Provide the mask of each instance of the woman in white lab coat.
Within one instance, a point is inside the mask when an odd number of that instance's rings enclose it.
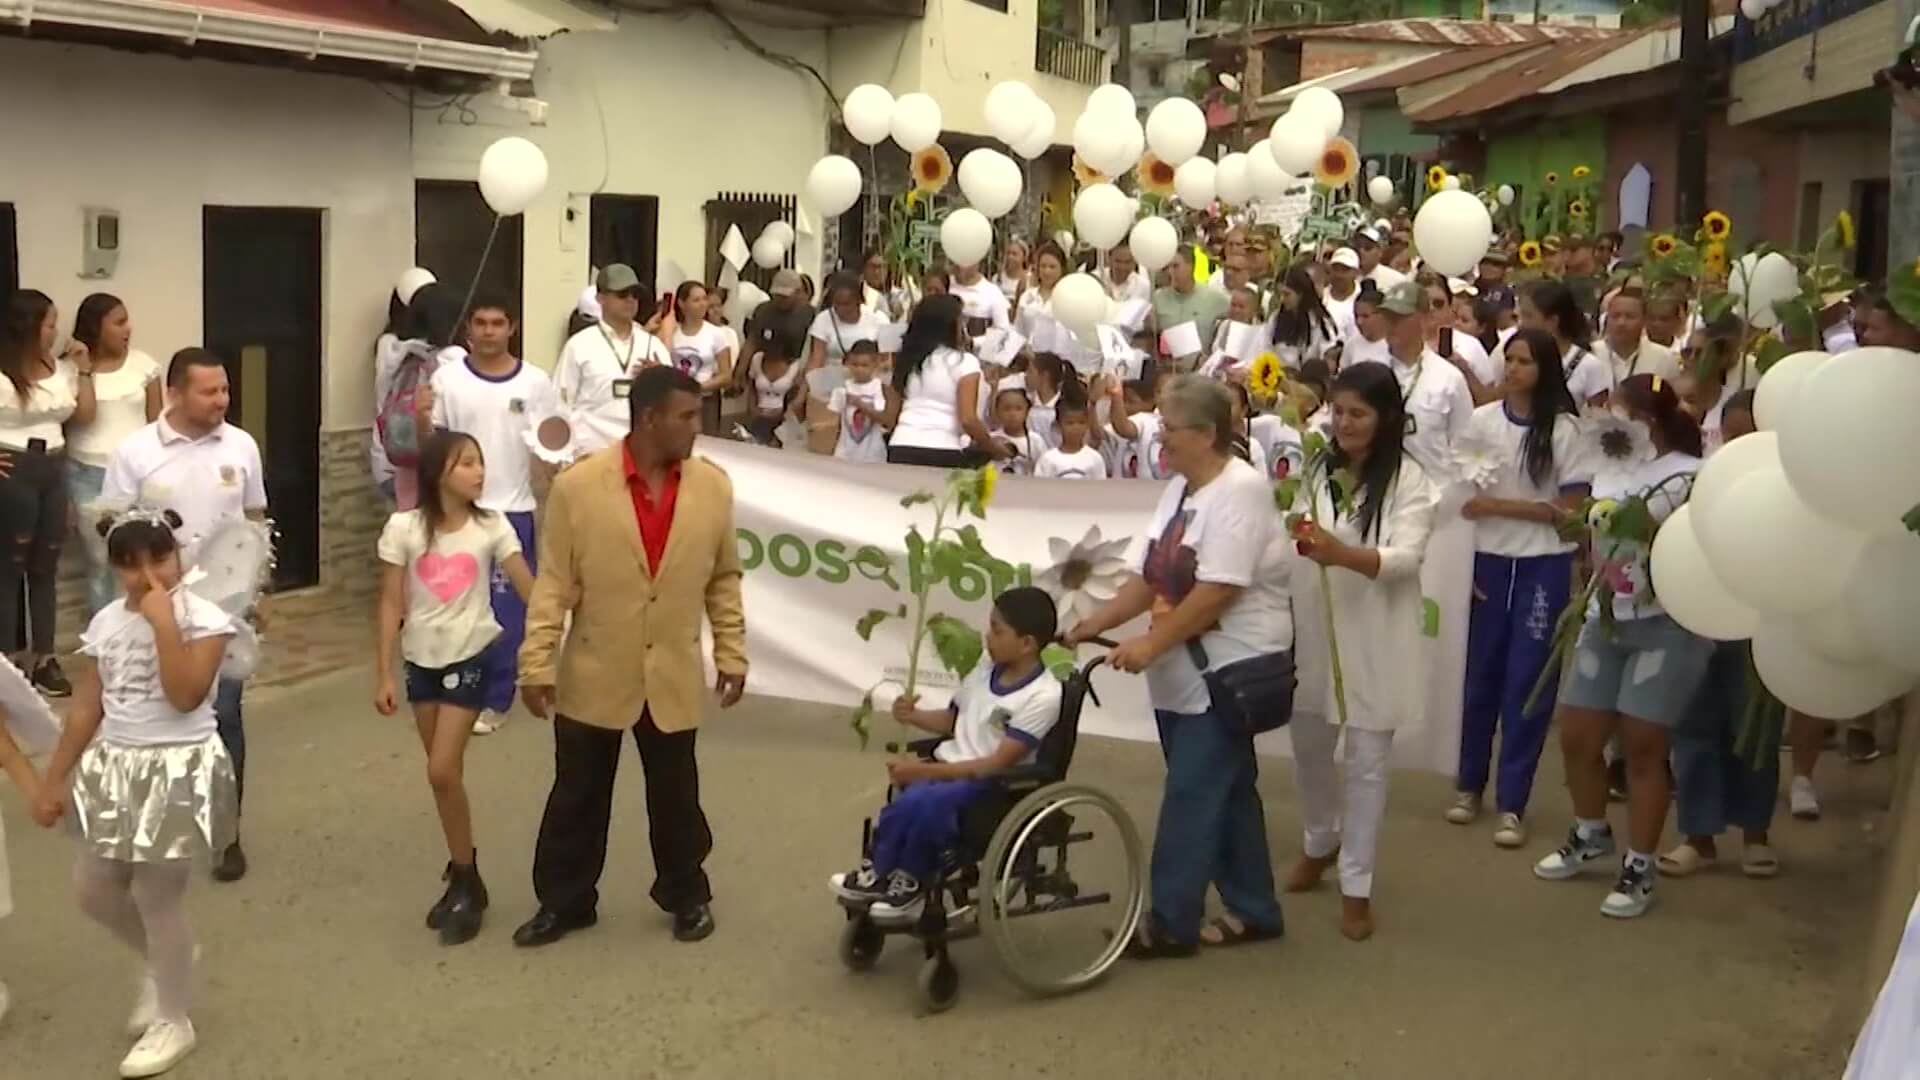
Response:
[[[1386,803],[1390,747],[1396,730],[1417,725],[1425,712],[1423,692],[1427,667],[1420,570],[1440,499],[1436,487],[1402,445],[1407,418],[1398,383],[1387,365],[1361,364],[1342,370],[1331,388],[1332,446],[1325,474],[1349,473],[1357,479],[1346,512],[1341,512],[1316,468],[1310,487],[1318,524],[1303,520],[1295,530],[1299,554],[1327,569],[1325,576],[1310,568],[1296,571],[1294,592],[1300,678],[1298,705],[1291,728],[1295,770],[1305,829],[1303,854],[1286,881],[1287,892],[1310,891],[1337,862],[1343,900],[1341,933],[1356,942],[1370,937],[1374,926],[1370,902],[1378,834]],[[1346,700],[1344,793],[1333,755],[1340,733],[1326,629],[1329,590],[1336,622]]]

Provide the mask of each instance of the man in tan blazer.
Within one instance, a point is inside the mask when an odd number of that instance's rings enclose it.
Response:
[[[736,550],[730,481],[719,467],[690,455],[701,417],[700,387],[688,375],[665,366],[647,368],[626,384],[632,432],[621,444],[592,455],[561,474],[552,487],[542,524],[540,561],[518,665],[522,699],[536,716],[553,716],[556,773],[539,832],[532,877],[540,910],[513,935],[517,946],[542,946],[597,922],[598,880],[604,865],[613,787],[623,733],[631,731],[642,759],[655,877],[650,897],[673,917],[673,932],[680,941],[700,941],[714,930],[709,883],[702,867],[713,841],[699,801],[695,740],[704,702],[700,632],[703,613],[711,625],[720,705],[730,708],[743,693],[747,666],[740,566]]]

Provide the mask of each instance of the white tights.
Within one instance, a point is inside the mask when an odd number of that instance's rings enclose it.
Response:
[[[1392,732],[1345,728],[1344,801],[1334,759],[1335,743],[1340,734],[1322,718],[1297,714],[1290,726],[1296,781],[1303,816],[1305,855],[1323,859],[1338,847],[1341,890],[1344,896],[1367,899],[1371,896],[1378,836],[1386,805]]]
[[[183,906],[192,868],[190,859],[142,863],[120,862],[85,853],[76,864],[74,879],[77,904],[86,915],[98,922],[144,958],[158,991],[158,1018],[179,1022],[187,1018],[190,1003],[194,940]]]

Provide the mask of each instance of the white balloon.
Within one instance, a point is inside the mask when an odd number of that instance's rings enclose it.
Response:
[[[1492,243],[1493,227],[1491,216],[1485,205],[1471,193],[1457,189],[1437,192],[1426,199],[1416,213],[1413,229],[1414,246],[1424,263],[1443,275],[1464,277],[1473,271]]]
[[[1704,550],[1713,550],[1738,540],[1738,530],[1730,537],[1717,536],[1714,531],[1721,524],[1732,520],[1720,510],[1726,495],[1739,480],[1758,472],[1774,470],[1780,467],[1778,436],[1774,432],[1759,431],[1728,442],[1705,462],[1696,475],[1686,505],[1691,508],[1694,531],[1701,541]]]
[[[1156,216],[1142,219],[1134,224],[1129,235],[1129,247],[1138,265],[1149,274],[1154,274],[1174,259],[1179,241],[1178,232],[1171,222]]]
[[[765,269],[779,268],[784,262],[787,250],[786,244],[781,243],[778,236],[764,233],[752,243],[750,252],[753,262],[758,266]]]
[[[1115,176],[1120,171],[1109,167],[1117,160],[1125,160],[1125,134],[1113,120],[1088,109],[1076,120],[1072,134],[1072,144],[1079,157],[1088,165],[1106,175]]]
[[[781,245],[783,249],[792,247],[795,241],[795,231],[792,225],[783,220],[773,220],[763,227],[760,236],[771,236]]]
[[[1771,329],[1780,321],[1773,307],[1776,302],[1793,299],[1800,293],[1798,271],[1790,259],[1776,251],[1763,255],[1752,253],[1742,256],[1730,269],[1727,287],[1728,293],[1743,300],[1747,321],[1758,329]]]
[[[1098,250],[1109,250],[1126,238],[1133,221],[1134,205],[1132,200],[1111,183],[1097,183],[1084,188],[1076,198],[1073,209],[1073,220],[1080,239]]]
[[[864,84],[854,88],[847,96],[842,107],[843,122],[849,133],[862,144],[873,146],[886,139],[890,133],[896,99],[886,87],[875,84]]]
[[[1191,208],[1205,208],[1211,203],[1215,195],[1216,167],[1213,161],[1203,157],[1194,157],[1179,166],[1175,171],[1174,186],[1176,194],[1183,204]]]
[[[1295,112],[1288,112],[1275,121],[1265,142],[1271,157],[1282,171],[1290,175],[1307,175],[1312,171],[1328,141],[1328,135],[1311,117]]]
[[[1458,176],[1450,174],[1443,178],[1441,186],[1443,191],[1456,191],[1461,189],[1461,183]]]
[[[1033,101],[1030,126],[1019,143],[1014,145],[1014,149],[1021,157],[1032,159],[1040,157],[1052,147],[1057,125],[1056,115],[1050,105],[1036,97]]]
[[[1914,601],[1920,594],[1920,538],[1904,529],[1872,538],[1858,559],[1843,592],[1843,605],[1849,610],[1865,644],[1880,661],[1914,674],[1920,674],[1920,604]]]
[[[1755,21],[1762,17],[1767,9],[1762,0],[1740,0],[1739,7],[1740,12],[1750,21]]]
[[[1189,99],[1176,97],[1163,100],[1150,111],[1145,127],[1147,144],[1157,157],[1176,169],[1194,157],[1204,144],[1207,132],[1205,117],[1201,109]]]
[[[990,219],[999,218],[1013,209],[1018,203],[1021,195],[1023,176],[1018,165],[997,150],[981,147],[970,151],[962,160],[957,172],[959,184],[970,205]]]
[[[1338,96],[1334,91],[1322,86],[1313,86],[1301,91],[1294,99],[1288,111],[1300,114],[1303,118],[1317,121],[1325,138],[1330,139],[1340,134],[1344,121],[1344,108]]]
[[[1805,379],[1831,358],[1825,351],[1801,351],[1782,357],[1766,370],[1756,388],[1753,412],[1756,425],[1760,430],[1775,430],[1792,402],[1797,396]]]
[[[838,155],[828,155],[818,160],[810,170],[803,187],[803,198],[823,217],[836,217],[852,207],[859,199],[864,181],[858,166],[849,158]]]
[[[1843,592],[1835,602],[1799,618],[1798,631],[1808,646],[1828,660],[1845,664],[1879,663],[1847,603]]]
[[[1396,195],[1396,190],[1392,179],[1382,174],[1369,179],[1367,188],[1370,200],[1377,205],[1386,205],[1392,203]]]
[[[1022,82],[1010,79],[997,84],[988,92],[983,109],[989,128],[1001,142],[1013,146],[1023,141],[1032,127],[1034,106],[1038,100],[1032,89]]]
[[[992,226],[988,219],[977,210],[969,207],[952,211],[941,224],[940,242],[948,261],[957,266],[976,266],[990,251],[993,238]]]
[[[394,291],[396,296],[404,306],[410,303],[420,288],[437,282],[437,277],[430,271],[417,266],[402,273],[397,280]]]
[[[1680,625],[1697,635],[1723,641],[1741,640],[1752,636],[1758,620],[1758,613],[1732,596],[1711,568],[1695,531],[1691,504],[1681,506],[1660,526],[1650,556],[1653,590],[1664,608]]]
[[[1779,454],[1786,473],[1805,501],[1835,518],[1872,534],[1900,528],[1900,518],[1920,500],[1920,424],[1913,423],[1912,403],[1920,400],[1920,355],[1901,349],[1870,347],[1839,354],[1807,376],[1779,424]]]
[[[1270,202],[1278,200],[1296,180],[1275,163],[1265,140],[1261,140],[1247,151],[1247,172],[1255,197],[1260,200]]]
[[[1134,96],[1126,87],[1115,83],[1107,83],[1095,89],[1087,98],[1086,112],[1101,113],[1132,118],[1137,116],[1137,106]]]
[[[1064,277],[1056,284],[1049,303],[1053,317],[1069,329],[1082,335],[1091,334],[1106,315],[1110,301],[1108,295],[1098,279],[1087,273],[1077,272]]]
[[[890,132],[895,142],[909,153],[914,153],[933,145],[937,140],[942,128],[942,114],[938,103],[931,97],[922,93],[911,93],[899,97],[894,103],[890,125]]]
[[[1252,185],[1247,154],[1240,152],[1232,152],[1221,158],[1215,172],[1216,193],[1219,199],[1230,206],[1244,205],[1252,197]]]
[[[1511,185],[1501,184],[1496,191],[1496,196],[1500,205],[1511,206],[1517,196],[1515,190]]]
[[[1810,647],[1797,630],[1795,616],[1774,615],[1761,618],[1753,637],[1753,662],[1768,690],[1790,708],[1819,719],[1845,720],[1857,717],[1906,692],[1914,683],[1914,675],[1879,663],[1841,664],[1825,658]]]
[[[1704,549],[1716,573],[1735,597],[1764,613],[1797,614],[1811,612],[1834,602],[1866,543],[1866,535],[1822,516],[1800,498],[1781,469],[1764,469],[1740,478],[1717,503],[1713,512],[1719,519],[1702,538]]]
[[[1119,120],[1122,142],[1114,160],[1109,163],[1113,167],[1102,170],[1110,177],[1118,177],[1136,167],[1145,152],[1145,135],[1141,124],[1130,115]]]
[[[479,162],[478,183],[484,199],[497,215],[506,216],[522,213],[543,191],[548,179],[548,161],[540,148],[524,138],[509,136],[496,141],[487,148]]]

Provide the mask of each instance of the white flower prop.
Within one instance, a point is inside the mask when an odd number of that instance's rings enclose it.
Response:
[[[1127,574],[1126,550],[1130,542],[1127,538],[1103,540],[1099,526],[1092,526],[1076,544],[1058,536],[1048,540],[1053,565],[1035,578],[1035,585],[1053,596],[1058,607],[1058,625],[1064,629],[1072,626],[1116,595]]]
[[[1454,448],[1455,466],[1461,478],[1477,489],[1484,491],[1496,486],[1505,462],[1497,445],[1485,438],[1465,438],[1456,443]]]
[[[1630,470],[1653,459],[1656,455],[1648,428],[1644,423],[1619,415],[1608,409],[1588,409],[1582,412],[1581,427],[1583,450],[1596,471],[1621,471]]]
[[[567,417],[556,412],[535,416],[522,437],[534,455],[544,462],[562,468],[573,463],[579,455],[572,424]]]

